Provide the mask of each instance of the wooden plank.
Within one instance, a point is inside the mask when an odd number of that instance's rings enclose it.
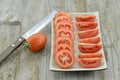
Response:
[[[21,7],[16,7],[19,6],[19,3],[18,3],[14,1],[5,0],[1,0],[0,3],[0,52],[1,52],[5,49],[20,36],[21,32],[20,33],[21,28],[21,24],[19,20],[18,20],[20,16],[21,12],[20,11]],[[14,80],[15,75],[16,71],[16,67],[18,66],[19,62],[19,55],[21,54],[19,54],[21,50],[21,48],[18,48],[13,54],[0,65],[0,80]]]
[[[2,23],[15,22],[20,22],[20,20],[22,17],[23,13],[25,9],[26,3],[28,1],[22,0],[11,0],[13,1],[7,0],[1,0],[0,3],[0,22]]]
[[[0,65],[0,80],[14,80],[15,75],[16,71],[16,68],[19,62],[20,48],[18,49],[7,59],[2,63]],[[1,37],[0,42],[0,52],[1,52],[5,49],[14,41],[19,37],[20,33],[19,29],[20,31],[20,25],[9,25],[5,24],[7,25],[1,24],[0,25],[0,39]]]

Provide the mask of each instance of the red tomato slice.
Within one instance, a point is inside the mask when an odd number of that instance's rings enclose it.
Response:
[[[85,54],[83,53],[79,53],[78,56],[79,60],[81,58],[102,58],[102,53],[92,53],[94,54],[89,53]]]
[[[73,42],[70,38],[66,37],[58,37],[55,42],[55,47],[56,47],[61,44],[66,44],[72,47],[73,49],[74,44],[73,46]]]
[[[71,20],[71,17],[69,13],[63,11],[59,11],[55,16],[55,18],[63,16],[66,16],[70,18]]]
[[[59,30],[60,29],[64,29],[67,30],[65,29],[69,30],[74,31],[73,25],[72,24],[68,22],[62,22],[64,21],[60,22],[59,22],[55,28],[55,32]]]
[[[61,45],[57,45],[55,48],[55,54],[54,52],[55,56],[59,51],[65,50],[67,50],[70,51],[73,55],[74,52],[72,48],[73,47],[68,46],[70,45],[64,44],[59,44]]]
[[[85,68],[95,68],[99,66],[100,66],[101,62],[101,58],[80,58],[82,59],[78,59],[78,61],[79,65]]]
[[[81,31],[86,30],[93,29],[97,27],[98,26],[98,22],[78,22],[77,21],[76,26],[78,30],[83,30]]]
[[[82,43],[92,43],[96,44],[100,42],[100,37],[98,36],[96,37],[87,38],[83,39],[79,39],[79,42]]]
[[[55,59],[57,65],[62,68],[65,69],[69,68],[73,66],[75,60],[74,59],[73,53],[72,55],[71,52],[67,50],[63,50],[61,51],[60,51],[56,54]]]
[[[54,19],[54,27],[56,27],[59,22],[68,22],[72,24],[72,23],[71,19],[66,16],[60,16],[62,17],[58,17]]]
[[[56,33],[56,38],[61,37],[67,37],[71,39],[72,40],[74,40],[74,33],[72,31],[65,29],[59,29]]]
[[[75,18],[77,22],[91,22],[95,21],[96,17],[95,15],[89,14],[83,14],[81,15],[77,15]]]
[[[81,52],[86,53],[94,53],[99,51],[102,47],[102,45],[100,44],[95,44],[83,43],[79,43],[78,48]]]
[[[79,31],[78,34],[79,38],[88,38],[93,37],[97,35],[98,35],[99,31],[98,29],[89,29],[91,30]]]

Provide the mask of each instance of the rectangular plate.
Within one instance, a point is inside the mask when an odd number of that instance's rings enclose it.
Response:
[[[51,46],[51,55],[50,66],[50,70],[57,71],[90,71],[99,70],[103,70],[107,68],[106,59],[105,61],[105,56],[104,51],[102,46],[102,48],[99,52],[103,53],[103,55],[102,62],[100,66],[95,68],[84,68],[79,65],[77,61],[78,57],[78,53],[80,53],[80,51],[78,49],[78,38],[79,40],[77,32],[79,31],[76,29],[75,22],[75,16],[79,14],[92,14],[96,15],[96,20],[98,23],[98,27],[96,27],[100,30],[99,31],[98,37],[99,35],[101,39],[100,25],[99,18],[99,13],[97,12],[79,12],[77,13],[70,13],[72,17],[72,20],[74,28],[74,34],[75,38],[74,43],[74,50],[75,62],[72,68],[67,69],[63,69],[57,66],[54,60],[54,55],[53,57],[54,51],[53,53],[54,49],[54,32],[53,21],[52,24],[52,28],[51,26],[52,31],[52,35]],[[101,41],[98,43],[101,43],[103,47],[102,38]]]

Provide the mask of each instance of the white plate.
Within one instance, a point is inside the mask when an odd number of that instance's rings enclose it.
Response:
[[[53,25],[53,21],[52,24],[52,28],[51,26],[52,32],[51,47],[51,55],[50,66],[50,70],[57,71],[90,71],[99,70],[103,70],[107,68],[107,66],[105,58],[105,54],[103,48],[102,46],[102,48],[99,52],[103,53],[103,56],[101,65],[95,68],[84,68],[79,65],[77,61],[78,57],[78,53],[80,53],[80,51],[78,49],[78,39],[79,39],[77,34],[78,30],[76,28],[75,23],[74,25],[75,19],[75,15],[82,14],[92,14],[96,15],[96,20],[98,23],[98,27],[97,27],[99,30],[99,34],[98,34],[100,37],[101,38],[100,26],[99,17],[99,13],[97,12],[79,12],[77,13],[70,13],[72,17],[73,24],[74,28],[74,33],[75,37],[74,44],[74,52],[75,50],[74,54],[75,58],[75,62],[72,68],[67,69],[63,69],[57,66],[54,60],[54,55],[53,57],[54,52],[53,54],[54,48],[54,31],[53,27],[54,29]],[[103,46],[102,42],[102,38],[100,42],[102,45]]]

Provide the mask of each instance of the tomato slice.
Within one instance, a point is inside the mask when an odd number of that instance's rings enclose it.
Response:
[[[62,68],[65,69],[72,67],[72,65],[73,65],[75,60],[74,59],[73,53],[72,55],[71,52],[67,50],[63,50],[61,51],[60,51],[56,54],[55,59],[57,65]]]
[[[68,22],[72,24],[72,23],[71,19],[65,16],[60,16],[62,17],[58,17],[54,19],[54,27],[56,27],[59,22]]]
[[[78,56],[79,60],[81,58],[102,58],[102,53],[89,53],[85,54],[83,53],[79,53]]]
[[[96,17],[95,15],[89,14],[80,14],[82,15],[77,15],[75,18],[77,22],[91,22],[95,21]]]
[[[56,47],[61,44],[66,44],[72,47],[72,49],[74,45],[73,44],[73,43],[71,39],[67,37],[58,37],[55,42],[55,47]]]
[[[100,42],[100,37],[98,36],[96,37],[87,38],[83,39],[79,39],[79,42],[82,43],[92,43],[96,44]]]
[[[95,44],[83,43],[79,43],[78,48],[81,52],[86,53],[94,53],[99,51],[102,47],[102,45],[100,44]]]
[[[65,29],[69,30],[74,31],[73,25],[69,22],[65,22],[61,21],[63,22],[59,22],[55,28],[55,32],[59,30],[60,29]]]
[[[93,29],[97,27],[98,26],[98,22],[77,22],[76,25],[77,29],[82,31],[85,30]]]
[[[97,35],[98,35],[99,31],[98,29],[89,29],[91,30],[79,31],[78,34],[79,38],[88,38],[93,37]]]
[[[67,50],[71,52],[73,55],[74,52],[72,48],[73,47],[68,46],[70,45],[65,44],[61,44],[57,46],[56,45],[55,52],[58,52],[62,50]]]
[[[67,37],[71,39],[72,40],[74,40],[74,33],[72,31],[65,29],[59,29],[56,33],[56,38],[61,37]]]
[[[78,59],[78,61],[79,65],[85,68],[95,68],[99,66],[100,66],[102,60],[100,59],[102,58],[80,58],[82,59]]]
[[[57,11],[57,15],[56,13],[55,18],[63,16],[66,16],[71,19],[71,17],[69,13],[63,11],[59,11],[58,13]]]
[[[73,47],[68,46],[70,45],[64,44],[59,44],[61,45],[57,45],[55,48],[54,56],[55,55],[60,51],[65,50],[66,50],[70,51],[73,55],[74,53],[74,52],[72,48]]]

